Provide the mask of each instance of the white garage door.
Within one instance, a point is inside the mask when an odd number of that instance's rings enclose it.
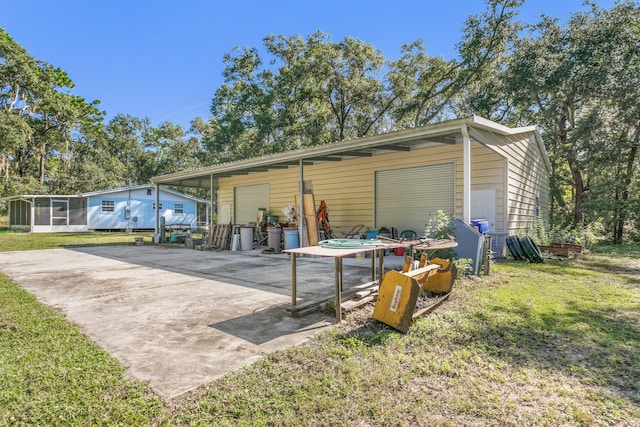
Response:
[[[438,210],[442,210],[446,214],[451,216],[454,212],[455,194],[454,163],[446,163],[436,165],[381,171],[375,172],[375,216],[376,228],[385,227],[389,228],[395,227],[399,233],[405,230],[415,230],[419,238],[423,235],[428,219],[435,216]]]
[[[257,222],[258,214],[259,209],[269,210],[269,184],[256,184],[258,185],[239,186],[234,188],[234,224],[245,224]]]

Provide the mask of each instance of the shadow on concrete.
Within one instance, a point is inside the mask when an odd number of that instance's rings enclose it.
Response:
[[[65,248],[69,250],[147,267],[190,276],[202,279],[208,279],[284,295],[291,295],[291,262],[288,254],[262,255],[260,250],[244,251],[198,251],[179,246],[169,247],[158,245],[147,245],[139,246],[106,246]],[[333,259],[320,257],[298,257],[297,262],[297,292],[298,302],[324,297],[333,293],[334,285]],[[345,258],[343,272],[343,290],[371,281],[371,259],[360,260]],[[392,269],[401,266],[402,257],[389,256],[384,259]]]
[[[277,305],[262,309],[257,310],[250,314],[244,315],[207,325],[217,330],[234,336],[256,345],[261,345],[275,340],[285,335],[295,333],[317,331],[324,329],[328,323],[320,324],[318,323],[331,317],[319,312],[311,313],[306,316],[298,318],[294,318],[287,314],[284,305]]]

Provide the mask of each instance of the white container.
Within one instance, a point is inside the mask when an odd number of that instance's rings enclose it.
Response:
[[[240,250],[244,251],[253,249],[254,235],[254,227],[240,227]]]
[[[239,250],[240,236],[239,234],[233,234],[232,236],[231,247],[231,251],[237,251]]]

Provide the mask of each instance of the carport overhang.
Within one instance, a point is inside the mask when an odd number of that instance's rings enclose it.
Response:
[[[463,219],[467,224],[470,220],[471,154],[469,128],[483,129],[502,135],[512,135],[527,132],[538,132],[535,126],[516,128],[510,128],[478,116],[465,117],[435,124],[347,140],[324,145],[294,150],[281,153],[205,167],[154,177],[151,182],[158,185],[212,189],[218,189],[218,179],[293,167],[298,167],[300,171],[300,201],[302,199],[304,176],[304,166],[345,160],[362,157],[370,157],[396,151],[410,152],[417,149],[446,144],[449,145],[462,144],[463,158]],[[215,209],[215,191],[211,191],[211,205]],[[305,212],[299,212],[301,217]]]

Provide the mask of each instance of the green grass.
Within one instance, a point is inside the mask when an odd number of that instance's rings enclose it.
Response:
[[[5,275],[0,275],[0,378],[0,425],[150,425],[162,417],[164,404],[144,383],[127,379],[125,369],[84,336],[59,313],[38,303],[33,297],[8,280]]]
[[[143,237],[146,243],[152,242],[153,233],[145,232],[126,233],[124,232],[90,232],[68,233],[27,233],[15,232],[7,230],[0,230],[0,252],[5,251],[14,251],[58,248],[63,247],[105,245],[134,244],[134,237]]]
[[[633,249],[612,251],[605,247],[574,260],[536,264],[506,261],[492,266],[491,276],[466,279],[455,287],[453,296],[436,311],[415,321],[408,334],[401,334],[371,319],[371,307],[348,316],[344,323],[300,346],[272,354],[256,363],[172,401],[160,401],[143,383],[127,379],[124,369],[84,337],[56,311],[44,307],[6,278],[0,278],[0,425],[191,425],[242,426],[277,425],[346,425],[491,425],[510,426],[533,425],[640,425],[640,258]]]
[[[638,259],[640,258],[640,244],[629,244],[619,245],[605,244],[601,244],[596,246],[591,250],[595,253],[604,254],[608,256],[628,258],[630,257]]]

